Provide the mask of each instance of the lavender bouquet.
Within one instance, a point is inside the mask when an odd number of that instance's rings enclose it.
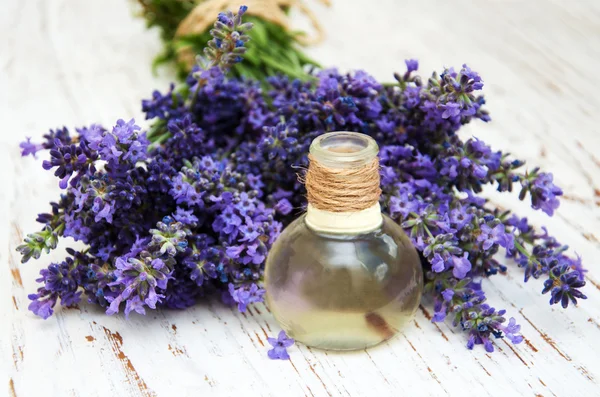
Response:
[[[487,183],[506,193],[518,188],[520,200],[529,199],[533,208],[552,215],[559,205],[560,188],[553,184],[552,175],[535,168],[522,172],[524,162],[494,150],[478,139],[461,140],[456,131],[473,120],[490,121],[483,96],[477,95],[484,85],[479,75],[465,65],[458,70],[447,69],[424,80],[417,73],[418,61],[407,60],[405,73],[396,75],[394,84],[382,84],[361,70],[346,75],[330,69],[310,74],[307,82],[273,74],[263,81],[227,76],[231,67],[242,60],[251,24],[241,22],[244,6],[238,14],[220,13],[204,56],[181,86],[155,93],[141,104],[152,126],[145,132],[133,121],[118,120],[112,128],[93,125],[77,129],[74,135],[65,128],[49,131],[41,144],[22,142],[23,156],[47,149],[51,158],[43,162],[43,168],[54,172],[64,193],[51,206],[51,212],[38,215],[43,230],[28,236],[19,248],[25,262],[55,248],[60,237],[70,237],[87,245],[84,250],[67,249],[67,258],[42,270],[37,293],[30,295],[30,310],[44,318],[51,316],[56,304],[73,305],[84,299],[105,308],[107,314],[139,312],[162,307],[185,309],[206,295],[220,295],[226,304],[235,304],[242,313],[250,303],[263,301],[261,282],[266,254],[280,232],[305,206],[303,185],[297,181],[296,169],[306,166],[309,143],[318,135],[335,129],[367,133],[377,140],[381,149],[382,207],[409,235],[420,253],[426,279],[426,303],[434,306],[433,322],[449,319],[468,334],[467,348],[481,343],[488,352],[494,350],[491,338],[505,337],[517,344],[522,340],[514,317],[507,322],[504,312],[488,305],[480,280],[508,270],[498,259],[502,254],[523,270],[525,279],[544,279],[542,293],[550,295],[550,304],[568,305],[586,297],[580,290],[585,284],[581,259],[567,256],[565,247],[544,230],[535,230],[525,218],[489,206],[478,194]],[[282,350],[290,343],[274,341]]]
[[[277,73],[303,79],[307,77],[304,69],[319,65],[302,51],[302,46],[312,42],[304,33],[292,30],[287,24],[287,15],[291,8],[296,7],[301,13],[303,9],[291,1],[258,1],[259,8],[253,8],[254,15],[248,15],[244,18],[255,26],[248,34],[253,39],[253,44],[245,55],[245,62],[235,64],[228,73],[233,76],[244,76],[263,80],[269,75]],[[178,76],[184,80],[194,64],[194,56],[203,49],[212,38],[209,32],[212,15],[209,10],[226,7],[228,1],[200,0],[138,0],[140,15],[144,18],[149,29],[158,29],[163,45],[163,51],[154,60],[153,69],[168,64],[176,67]],[[313,17],[312,23],[319,28],[319,22]],[[322,0],[326,5],[329,1]]]

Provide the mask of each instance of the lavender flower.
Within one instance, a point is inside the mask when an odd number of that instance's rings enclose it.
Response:
[[[284,330],[279,333],[277,338],[273,338],[269,337],[267,340],[273,348],[267,352],[270,359],[277,360],[275,359],[286,360],[290,358],[290,357],[286,349],[294,344],[294,339],[288,337]]]
[[[242,57],[246,50],[245,43],[249,41],[249,37],[245,34],[254,26],[250,23],[242,23],[242,17],[247,10],[247,6],[240,6],[237,16],[230,11],[220,13],[210,33],[213,39],[209,41],[204,51],[205,55],[210,62],[209,68],[217,66],[224,70],[228,69],[235,64],[242,61]]]
[[[125,315],[128,315],[133,309],[140,314],[143,310],[143,306],[146,305],[154,309],[159,301],[164,295],[157,293],[157,288],[165,289],[171,270],[165,261],[157,257],[153,257],[149,252],[143,251],[140,254],[139,259],[133,258],[126,260],[122,258],[117,258],[115,265],[116,269],[115,274],[117,279],[108,285],[121,288],[122,292],[117,297],[110,299],[110,305],[106,312],[108,314],[113,314],[118,313],[121,302],[126,301]]]
[[[238,305],[238,310],[241,312],[245,312],[248,304],[262,301],[265,290],[259,287],[255,284],[251,284],[248,286],[243,286],[236,289],[233,284],[229,284],[228,290],[230,294],[233,299]]]
[[[288,215],[293,209],[293,207],[289,200],[285,198],[281,198],[275,205],[274,209],[283,215]]]
[[[142,100],[142,111],[146,113],[146,119],[150,119],[159,118],[165,120],[179,117],[184,112],[183,105],[183,98],[181,95],[174,92],[175,84],[171,84],[169,91],[162,95],[157,89],[152,92],[152,98],[148,99]]]
[[[532,207],[535,209],[541,209],[546,213],[551,216],[556,209],[558,208],[559,204],[557,197],[563,194],[562,190],[553,184],[553,178],[551,174],[543,173],[539,173],[531,183],[530,191],[532,199]]]
[[[505,233],[503,224],[499,224],[493,228],[484,223],[481,227],[481,234],[477,237],[477,241],[482,243],[483,250],[488,250],[492,247],[494,243],[501,241]]]
[[[81,141],[78,145],[63,145],[61,141],[57,140],[54,148],[50,150],[51,160],[44,160],[43,167],[46,171],[56,167],[54,175],[61,179],[59,185],[64,190],[74,172],[78,174],[71,182],[71,186],[75,186],[79,178],[86,173],[89,169],[93,172],[95,171],[94,162],[98,157],[97,153],[91,150],[88,146],[85,141]]]
[[[40,271],[41,278],[35,280],[42,285],[35,294],[31,294],[27,297],[32,301],[28,308],[33,312],[44,319],[49,318],[53,312],[53,308],[60,298],[62,305],[69,306],[75,305],[80,301],[80,297],[83,292],[78,289],[82,283],[83,277],[82,273],[89,259],[85,254],[77,253],[71,249],[67,249],[70,256],[60,263],[53,263],[46,268]]]
[[[577,271],[570,271],[570,266],[555,266],[550,272],[550,278],[544,282],[544,288],[542,291],[543,294],[550,292],[551,294],[550,304],[555,304],[560,302],[564,309],[569,305],[569,299],[575,306],[577,303],[577,298],[582,299],[588,299],[585,295],[578,290],[585,285],[585,281],[580,277],[580,273]]]
[[[419,65],[418,60],[414,59],[408,59],[405,61],[407,68],[407,70],[410,74],[410,72],[417,71]]]
[[[453,270],[453,274],[457,279],[461,279],[465,278],[468,273],[471,269],[472,265],[468,259],[468,252],[465,252],[462,257],[457,256],[453,256],[452,258]]]
[[[278,158],[283,160],[287,159],[288,154],[294,153],[297,146],[297,140],[296,136],[298,132],[294,125],[287,125],[284,123],[280,123],[274,127],[265,127],[266,136],[258,147],[271,160]]]
[[[29,136],[25,141],[21,142],[19,146],[22,150],[21,154],[22,156],[26,156],[30,154],[34,157],[37,158],[36,153],[41,150],[44,149],[43,145],[39,144],[35,144],[31,142],[31,138]]]
[[[19,245],[16,249],[21,253],[22,257],[21,262],[23,263],[27,262],[30,258],[38,259],[43,251],[47,253],[56,247],[58,242],[58,235],[65,226],[61,226],[54,231],[48,224],[41,232],[30,234],[25,239],[24,244]]]
[[[43,136],[44,142],[40,144],[36,144],[31,142],[31,138],[26,138],[26,141],[20,143],[21,151],[22,156],[26,156],[30,154],[35,157],[37,152],[41,150],[47,150],[54,149],[58,142],[62,146],[69,146],[72,142],[70,134],[67,128],[63,127],[62,129],[51,130]]]

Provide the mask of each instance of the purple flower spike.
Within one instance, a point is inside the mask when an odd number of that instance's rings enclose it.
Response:
[[[41,150],[43,149],[43,145],[39,144],[35,144],[31,142],[31,138],[29,136],[25,141],[21,142],[19,146],[22,150],[21,154],[22,156],[26,156],[30,154],[35,158],[37,158],[36,153]]]
[[[295,343],[294,339],[288,337],[284,330],[281,330],[277,338],[277,339],[268,337],[267,341],[273,346],[273,349],[269,350],[268,353],[269,358],[274,360],[278,359],[282,360],[286,360],[290,358],[290,357],[286,349],[291,346]]]
[[[549,173],[539,173],[536,179],[532,183],[531,191],[532,199],[532,207],[535,209],[540,209],[550,216],[552,216],[554,212],[559,206],[559,202],[557,198],[563,194],[562,190],[553,183],[553,176]]]

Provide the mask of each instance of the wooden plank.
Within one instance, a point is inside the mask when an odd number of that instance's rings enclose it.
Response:
[[[315,59],[342,69],[365,68],[380,79],[391,80],[391,72],[403,69],[403,58],[417,57],[424,71],[467,63],[482,74],[493,123],[468,125],[463,134],[480,137],[493,146],[552,172],[567,194],[557,215],[550,219],[510,196],[485,191],[494,204],[526,214],[536,226],[547,225],[552,234],[583,256],[589,270],[588,301],[567,310],[549,306],[538,282],[523,283],[521,270],[511,265],[510,274],[483,281],[492,305],[505,309],[521,323],[525,342],[516,346],[495,340],[496,353],[488,354],[481,349],[466,350],[464,334],[446,324],[434,324],[426,301],[413,322],[398,338],[368,351],[345,353],[322,352],[302,346],[293,347],[290,362],[268,361],[266,337],[277,334],[277,324],[263,304],[242,315],[211,300],[186,311],[158,311],[126,320],[121,316],[107,317],[97,308],[82,304],[78,308],[58,311],[50,320],[41,321],[27,311],[27,294],[36,290],[35,279],[41,267],[60,259],[65,242],[52,254],[22,266],[15,249],[24,234],[38,229],[34,215],[45,210],[59,192],[55,178],[41,171],[40,161],[19,158],[17,144],[26,136],[40,137],[49,128],[100,122],[109,126],[118,118],[141,118],[140,99],[149,96],[153,87],[166,88],[172,75],[152,76],[148,65],[160,48],[157,32],[145,31],[143,21],[133,19],[131,6],[123,1],[84,2],[73,0],[8,0],[0,19],[0,34],[4,39],[0,53],[0,113],[4,122],[0,138],[0,242],[0,310],[0,343],[0,395],[148,396],[193,395],[282,395],[331,396],[463,395],[466,389],[472,394],[497,396],[516,395],[599,395],[600,315],[600,274],[597,265],[600,249],[600,139],[598,130],[600,102],[600,3],[593,0],[566,2],[558,0],[489,1],[475,6],[467,0],[406,2],[380,0],[375,9],[358,0],[337,1],[331,10],[314,4],[318,16],[326,22],[327,42],[309,52]]]

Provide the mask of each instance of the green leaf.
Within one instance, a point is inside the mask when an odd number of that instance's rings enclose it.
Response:
[[[249,34],[252,40],[256,42],[255,45],[262,46],[268,46],[269,39],[268,38],[266,30],[262,23],[255,23],[254,27],[252,29]]]
[[[306,79],[307,75],[301,70],[294,69],[292,65],[286,65],[283,63],[266,55],[261,59],[269,66],[278,71],[286,74],[292,77],[295,77],[301,79]]]

